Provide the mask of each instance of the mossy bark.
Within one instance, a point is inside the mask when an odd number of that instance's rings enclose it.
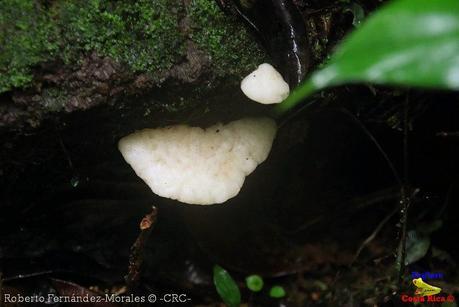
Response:
[[[233,17],[224,15],[212,0],[143,0],[134,2],[106,0],[64,0],[50,1],[4,0],[0,6],[0,127],[36,126],[53,112],[80,110],[104,103],[116,103],[120,97],[148,92],[168,80],[199,85],[214,79],[240,78],[263,60],[263,53],[241,24]]]

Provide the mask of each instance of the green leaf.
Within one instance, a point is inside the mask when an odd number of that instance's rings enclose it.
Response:
[[[258,275],[251,275],[247,277],[246,278],[246,284],[249,289],[254,292],[258,292],[261,291],[264,285],[264,282],[262,277]]]
[[[406,252],[405,265],[411,264],[423,258],[427,253],[429,249],[431,241],[429,237],[421,235],[414,230],[410,230],[407,235],[406,244]]]
[[[273,298],[283,298],[286,294],[286,293],[283,287],[281,286],[274,286],[270,289],[269,296]]]
[[[214,284],[218,293],[226,305],[230,307],[236,307],[240,305],[241,301],[241,295],[238,287],[236,283],[227,271],[218,265],[215,265],[213,269],[213,278]]]
[[[377,84],[422,87],[459,90],[459,0],[396,0],[383,7],[365,20],[362,25],[347,37],[341,44],[329,62],[321,69],[313,73],[308,80],[297,88],[292,93],[284,102],[277,106],[277,111],[283,112],[289,110],[306,97],[316,91],[330,86],[334,86],[346,83],[369,82]]]

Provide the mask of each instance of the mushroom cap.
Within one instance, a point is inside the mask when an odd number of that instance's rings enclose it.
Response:
[[[265,63],[258,66],[258,68],[243,79],[241,83],[241,89],[246,96],[252,100],[264,104],[273,104],[281,102],[289,96],[289,85],[284,80],[279,72],[272,66],[269,64]]]
[[[143,179],[156,195],[177,200],[183,203],[205,205],[222,203],[238,194],[246,177],[261,163],[266,159],[269,154],[276,132],[277,128],[274,120],[267,118],[247,118],[231,122],[225,125],[217,124],[206,129],[181,125],[170,126],[162,128],[141,130],[122,138],[119,142],[118,147],[124,158],[131,166],[139,177]]]

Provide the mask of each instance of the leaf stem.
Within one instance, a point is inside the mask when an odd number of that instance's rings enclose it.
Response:
[[[280,104],[274,107],[274,114],[276,118],[281,116],[293,108],[302,101],[308,96],[315,92],[318,88],[314,84],[310,78],[307,80],[292,91],[290,95]]]

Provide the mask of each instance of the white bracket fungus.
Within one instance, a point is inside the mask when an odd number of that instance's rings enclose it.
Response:
[[[277,129],[274,120],[266,118],[248,118],[231,122],[226,125],[218,124],[206,129],[179,125],[155,129],[145,129],[126,136],[119,141],[118,147],[124,158],[132,167],[138,176],[144,180],[154,193],[160,196],[178,200],[184,203],[205,205],[222,203],[238,194],[246,177],[261,163],[266,159],[269,154]]]
[[[289,85],[284,80],[279,72],[272,66],[269,64],[265,63],[258,66],[258,68],[242,80],[241,85],[241,89],[246,96],[252,100],[264,104],[273,104],[281,102],[289,96]]]

